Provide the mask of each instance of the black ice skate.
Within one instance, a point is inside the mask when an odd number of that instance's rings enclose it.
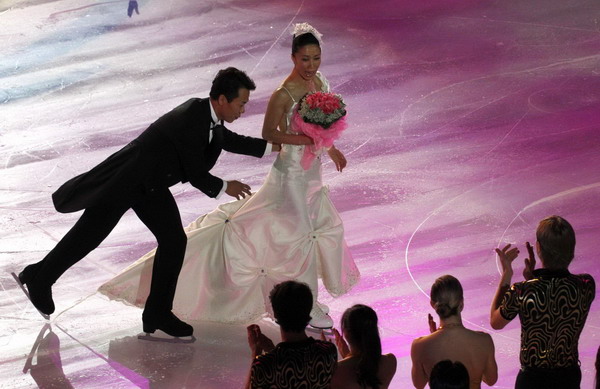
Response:
[[[18,276],[12,271],[11,274],[23,292],[44,319],[49,320],[50,318],[49,314],[44,313],[43,311],[39,309],[31,298],[30,293],[25,287],[28,281],[24,270]],[[54,310],[53,303],[51,297],[51,290],[50,293],[50,302],[52,303],[51,310],[51,314]]]
[[[172,343],[193,343],[196,339],[193,335],[193,327],[177,318],[171,311],[164,315],[151,315],[144,313],[143,318],[143,330],[145,334],[138,335],[138,339],[150,341],[158,341]],[[155,330],[161,330],[158,332]]]

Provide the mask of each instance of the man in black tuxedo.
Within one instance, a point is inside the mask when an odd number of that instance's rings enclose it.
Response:
[[[187,241],[177,205],[168,187],[180,182],[189,182],[210,197],[217,198],[224,192],[233,197],[240,198],[250,194],[250,187],[238,181],[226,181],[209,174],[222,149],[235,153],[260,157],[280,148],[261,139],[238,135],[222,126],[223,121],[231,123],[244,113],[250,91],[255,89],[255,83],[243,72],[234,68],[219,71],[213,82],[209,99],[192,98],[161,117],[147,128],[139,137],[89,171],[68,181],[53,194],[54,207],[61,213],[85,210],[77,223],[42,261],[28,266],[18,276],[20,282],[27,287],[33,305],[41,312],[48,315],[54,312],[51,287],[64,272],[98,246],[112,230],[130,207],[157,238],[158,247],[153,267],[151,288],[142,317],[144,332],[153,333],[157,328],[175,337],[192,336],[193,328],[176,317],[171,311],[178,277],[182,264]]]

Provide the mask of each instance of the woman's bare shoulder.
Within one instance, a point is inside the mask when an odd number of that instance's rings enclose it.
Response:
[[[433,332],[435,333],[428,334],[414,339],[412,343],[412,347],[424,347],[429,344],[434,343],[439,334],[438,332]]]
[[[286,90],[285,86],[283,84],[276,89],[275,89],[273,93],[272,92],[271,100],[273,100],[277,102],[286,102],[290,100],[291,98],[289,91],[290,90]]]
[[[490,334],[486,332],[482,331],[477,331],[469,330],[471,334],[475,337],[477,337],[483,340],[491,340],[492,338]]]
[[[383,354],[380,360],[379,372],[378,375],[381,380],[383,385],[386,387],[389,385],[396,372],[397,368],[397,359],[395,355],[391,353],[387,354]]]
[[[473,346],[477,346],[482,349],[493,349],[494,345],[493,340],[490,334],[482,331],[475,331],[469,330],[469,335]]]
[[[337,365],[331,381],[331,389],[346,388],[352,387],[357,385],[356,380],[356,360],[353,358],[346,358],[348,359],[341,360],[337,362]]]
[[[392,353],[387,353],[389,354],[383,354],[381,357],[381,365],[387,370],[393,370],[394,373],[396,370],[397,364],[397,360],[396,356]]]

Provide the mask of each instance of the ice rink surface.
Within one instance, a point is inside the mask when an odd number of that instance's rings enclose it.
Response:
[[[241,388],[251,360],[244,326],[194,322],[198,341],[191,345],[169,345],[138,341],[142,310],[111,301],[96,293],[96,288],[156,245],[153,237],[130,210],[99,248],[66,273],[53,288],[57,311],[49,324],[32,308],[9,274],[43,258],[80,216],[55,212],[50,196],[64,181],[89,169],[133,139],[155,119],[192,96],[206,97],[216,71],[231,65],[246,70],[257,83],[245,116],[228,127],[244,135],[260,136],[263,116],[270,95],[291,70],[289,27],[308,20],[324,34],[322,71],[348,104],[350,126],[338,144],[350,163],[341,175],[328,160],[323,172],[333,200],[344,221],[348,243],[363,276],[357,288],[335,300],[321,289],[319,299],[330,306],[336,326],[344,309],[357,302],[373,306],[379,314],[384,351],[396,353],[399,364],[392,388],[411,388],[409,347],[414,338],[428,333],[429,287],[439,275],[454,274],[465,287],[464,325],[491,333],[495,343],[500,376],[496,388],[512,388],[518,369],[520,331],[518,319],[499,332],[489,328],[489,306],[500,276],[493,248],[509,243],[534,242],[537,222],[546,215],[559,214],[571,221],[577,233],[576,257],[570,271],[590,273],[599,281],[600,209],[600,5],[596,0],[468,1],[219,0],[207,1],[139,1],[139,14],[127,15],[128,1],[0,1],[0,288],[0,387],[5,388],[53,387],[96,388]],[[212,173],[225,179],[240,179],[258,189],[275,156],[260,159],[224,154]],[[595,356],[600,342],[599,301],[594,303],[579,345],[584,388],[592,388]],[[172,187],[185,225],[228,199],[212,200],[186,183]],[[260,326],[277,341],[279,332],[273,323],[263,319]],[[520,280],[522,254],[513,279]]]

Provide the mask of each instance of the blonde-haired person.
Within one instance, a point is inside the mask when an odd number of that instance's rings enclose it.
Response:
[[[462,324],[461,313],[464,307],[463,290],[459,280],[450,275],[444,275],[436,280],[432,286],[430,295],[431,305],[439,316],[440,324],[438,328],[430,314],[429,323],[431,334],[414,340],[411,347],[412,369],[412,380],[415,387],[419,389],[424,388],[429,381],[430,374],[434,366],[442,360],[460,361],[468,370],[470,379],[470,389],[480,389],[482,381],[490,386],[496,383],[498,376],[494,344],[490,335],[486,333],[467,329]]]

